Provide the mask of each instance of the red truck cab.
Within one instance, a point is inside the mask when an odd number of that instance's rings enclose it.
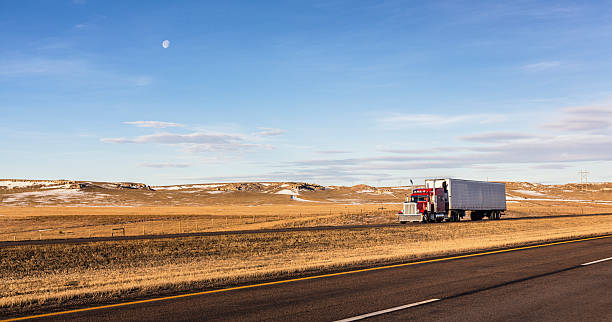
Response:
[[[433,190],[432,188],[420,188],[418,189],[414,189],[410,197],[411,202],[416,203],[418,211],[422,214],[428,209],[428,204],[431,203],[431,197]]]
[[[418,188],[413,190],[408,200],[404,204],[404,210],[399,212],[400,222],[403,222],[421,220],[424,222],[440,222],[446,218],[448,214],[448,201],[447,194],[444,188]]]

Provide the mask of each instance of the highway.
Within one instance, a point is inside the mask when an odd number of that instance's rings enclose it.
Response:
[[[145,320],[186,321],[200,320],[243,321],[267,320],[280,321],[348,321],[366,318],[373,320],[470,320],[573,320],[610,321],[612,317],[612,236],[502,251],[494,251],[450,258],[372,268],[243,287],[182,295],[177,297],[120,304],[116,306],[80,310],[38,317],[42,320],[104,321],[141,321]]]

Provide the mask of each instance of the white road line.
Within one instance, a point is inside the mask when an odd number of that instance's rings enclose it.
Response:
[[[598,263],[610,260],[612,260],[612,257],[608,257],[610,258],[606,258],[590,262],[582,264],[580,265],[585,266]]]
[[[409,304],[395,307],[387,309],[366,314],[361,315],[340,320],[336,321],[337,322],[344,322],[355,321],[359,320],[364,319],[378,315],[384,314],[417,306],[437,301],[439,301],[439,299],[430,299],[423,301]]]

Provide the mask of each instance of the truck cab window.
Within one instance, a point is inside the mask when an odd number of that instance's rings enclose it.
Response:
[[[428,201],[427,200],[427,196],[412,196],[411,201],[415,203],[418,202]]]

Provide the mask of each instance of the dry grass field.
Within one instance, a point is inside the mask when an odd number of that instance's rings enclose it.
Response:
[[[235,230],[242,230],[330,225],[351,225],[395,222],[399,205],[363,204],[359,205],[317,204],[306,203],[297,205],[273,205],[251,206],[238,205],[218,206],[183,207],[12,207],[0,208],[0,240],[20,240],[95,237],[117,235],[133,235]]]
[[[102,237],[117,235],[147,235],[218,231],[323,226],[356,225],[398,223],[396,214],[402,204],[396,204],[371,204],[351,205],[317,204],[250,206],[236,205],[232,206],[168,207],[14,207],[0,208],[0,241]],[[527,200],[509,204],[504,218],[532,217],[605,213],[612,213],[612,205],[588,205],[569,202],[533,201]]]
[[[319,231],[296,231],[255,234],[96,242],[81,244],[10,246],[0,248],[0,315],[55,308],[70,304],[88,304],[142,296],[216,287],[263,279],[281,278],[303,273],[338,269],[344,267],[411,259],[562,238],[612,233],[612,215],[588,215],[612,213],[612,183],[583,186],[572,184],[556,186],[507,182],[507,210],[503,218],[522,218],[517,220],[471,222],[464,217],[465,222]],[[258,183],[216,184],[151,187],[141,184],[83,183],[68,181],[0,181],[0,241],[110,236],[111,234],[140,235],[252,229],[397,223],[396,214],[410,187],[324,187],[301,183]]]

